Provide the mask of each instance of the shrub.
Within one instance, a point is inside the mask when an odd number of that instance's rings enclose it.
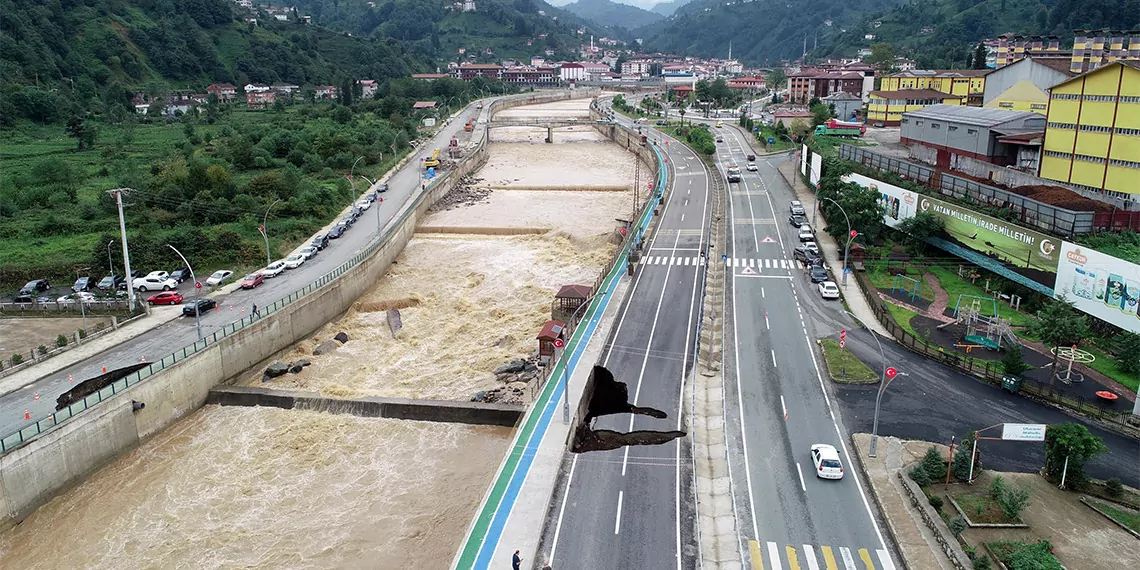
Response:
[[[973,447],[973,441],[969,439],[964,439],[959,447],[958,447],[953,459],[951,469],[953,476],[960,481],[967,481],[969,477],[971,461],[971,455]]]
[[[68,337],[63,334],[59,334],[56,339],[56,343],[57,347],[65,347],[68,343]]]
[[[940,454],[934,446],[930,446],[920,463],[920,468],[925,471],[929,478],[933,481],[937,481],[941,479],[945,476],[946,469],[946,465]]]
[[[78,329],[78,338],[83,339],[87,337],[87,333],[85,329]]]
[[[990,485],[989,492],[990,497],[996,501],[1000,500],[1004,493],[1007,491],[1008,487],[1004,480],[1001,476],[997,476]]]
[[[943,499],[939,496],[933,495],[929,497],[929,503],[937,510],[941,510],[944,504]]]
[[[37,347],[37,352],[41,355],[45,355],[48,351],[48,349],[46,345],[42,344]]]
[[[923,487],[929,486],[932,482],[926,471],[920,466],[912,468],[909,475],[914,482]]]
[[[968,526],[965,518],[960,515],[951,519],[948,523],[949,530],[956,536],[960,535]]]
[[[972,562],[974,570],[990,570],[991,568],[990,558],[987,556],[980,557],[974,558]]]
[[[18,365],[22,363],[24,359],[23,355],[19,353],[14,353],[11,358],[12,365]]]
[[[1119,498],[1123,496],[1124,491],[1120,479],[1116,478],[1110,478],[1105,483],[1105,488],[1108,495],[1114,498]]]
[[[992,483],[989,491],[991,496],[1001,509],[1004,515],[1011,519],[1017,519],[1022,511],[1028,504],[1030,492],[1027,486],[1012,486],[1008,484],[999,476]]]

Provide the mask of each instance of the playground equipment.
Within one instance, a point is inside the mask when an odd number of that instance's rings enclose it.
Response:
[[[1056,376],[1060,381],[1066,384],[1079,383],[1083,382],[1084,378],[1083,374],[1072,370],[1074,361],[1084,364],[1090,364],[1095,360],[1095,356],[1088,352],[1077,348],[1075,345],[1071,347],[1055,347],[1050,351],[1058,356],[1059,361],[1069,361],[1064,371],[1057,371]]]
[[[1012,344],[1017,344],[1017,340],[1010,327],[1010,321],[999,316],[995,299],[965,295],[960,295],[955,307],[955,320],[938,326],[940,328],[956,324],[965,324],[966,330],[962,344],[956,346],[966,348],[968,353],[971,348],[982,347],[992,350],[1000,350],[1003,339]],[[983,315],[981,309],[982,301],[992,303],[992,315]],[[961,303],[963,299],[971,299],[970,307],[961,310]]]
[[[905,288],[908,284],[912,284],[909,294],[911,302],[913,303],[919,292],[921,285],[918,280],[907,276],[900,273],[895,275],[892,286],[891,292],[892,294],[897,291],[905,294],[909,292]]]

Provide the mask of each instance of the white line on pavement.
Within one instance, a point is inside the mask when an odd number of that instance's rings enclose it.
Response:
[[[776,355],[774,349],[771,350],[772,357],[773,367],[776,367],[777,366],[776,359]]]
[[[805,554],[805,561],[807,562],[809,570],[819,570],[819,568],[814,549],[812,545],[804,544],[803,546]]]
[[[799,462],[796,463],[797,468],[797,472],[801,483],[802,490],[806,493],[806,485],[803,477],[802,472],[801,466]],[[619,503],[620,505],[620,500]]]
[[[616,514],[614,534],[617,535],[620,531],[621,516],[623,497],[623,491],[619,491]]]
[[[783,395],[781,395],[780,398],[782,408],[783,416],[785,420],[788,418],[788,412]]]
[[[770,562],[774,570],[782,570],[781,560],[779,554],[777,543],[768,541],[767,546]]]
[[[568,476],[566,489],[560,507],[551,549],[549,556],[552,562],[555,558],[555,552],[558,542],[562,522],[570,492],[569,483],[572,481],[579,454],[574,454],[570,471]]]

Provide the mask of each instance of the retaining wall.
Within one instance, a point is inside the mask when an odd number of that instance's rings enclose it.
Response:
[[[418,202],[410,202],[415,208],[374,253],[323,287],[226,336],[208,348],[133,385],[79,415],[48,430],[0,458],[0,531],[17,523],[62,490],[83,480],[87,475],[206,403],[210,389],[235,377],[265,359],[303,339],[340,314],[381,277],[415,233],[416,226],[433,203],[449,191],[456,182],[485,162],[487,153],[485,128],[477,148],[437,181]],[[541,92],[494,101],[481,113],[484,118],[500,110],[516,106],[595,96],[595,91],[579,90],[571,92]],[[133,411],[132,400],[146,404],[144,409]]]

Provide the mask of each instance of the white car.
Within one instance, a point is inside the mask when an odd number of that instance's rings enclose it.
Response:
[[[827,299],[839,299],[840,293],[839,289],[835,283],[831,281],[825,281],[818,284],[818,289],[822,298]]]
[[[811,446],[811,455],[816,471],[817,477],[824,479],[838,480],[843,478],[844,470],[837,451],[835,447],[827,444],[815,444]]]
[[[360,199],[355,205],[362,210],[366,210],[369,209],[373,202],[369,199]]]
[[[148,277],[155,277],[161,280],[168,279],[170,277],[168,272],[162,271],[152,271],[145,276]]]
[[[141,292],[162,290],[163,291],[171,290],[177,288],[177,281],[167,278],[161,278],[156,275],[150,275],[135,279],[132,283],[133,288]]]
[[[57,299],[57,303],[64,304],[73,304],[77,302],[77,299],[81,299],[85,305],[96,300],[95,296],[89,292],[82,291],[80,292],[63,296]]]
[[[797,200],[790,201],[790,213],[793,214],[805,215],[805,210],[801,202]]]
[[[284,262],[286,269],[295,269],[301,266],[307,259],[300,253],[295,253],[284,260]]]
[[[798,232],[798,237],[800,242],[814,242],[815,237],[813,233],[808,226],[801,226]]]
[[[759,169],[758,168],[755,162],[749,162],[747,165],[746,169],[749,171],[756,171]]]
[[[228,270],[217,270],[206,280],[206,286],[214,287],[219,285],[228,278],[233,275],[233,272]]]
[[[282,260],[274,262],[264,268],[261,272],[266,279],[276,277],[286,270],[286,262]]]
[[[817,254],[821,253],[817,245],[814,241],[808,241],[803,243],[802,247]]]
[[[316,256],[319,250],[316,248],[311,246],[307,246],[297,251],[298,254],[304,257],[305,261]]]

